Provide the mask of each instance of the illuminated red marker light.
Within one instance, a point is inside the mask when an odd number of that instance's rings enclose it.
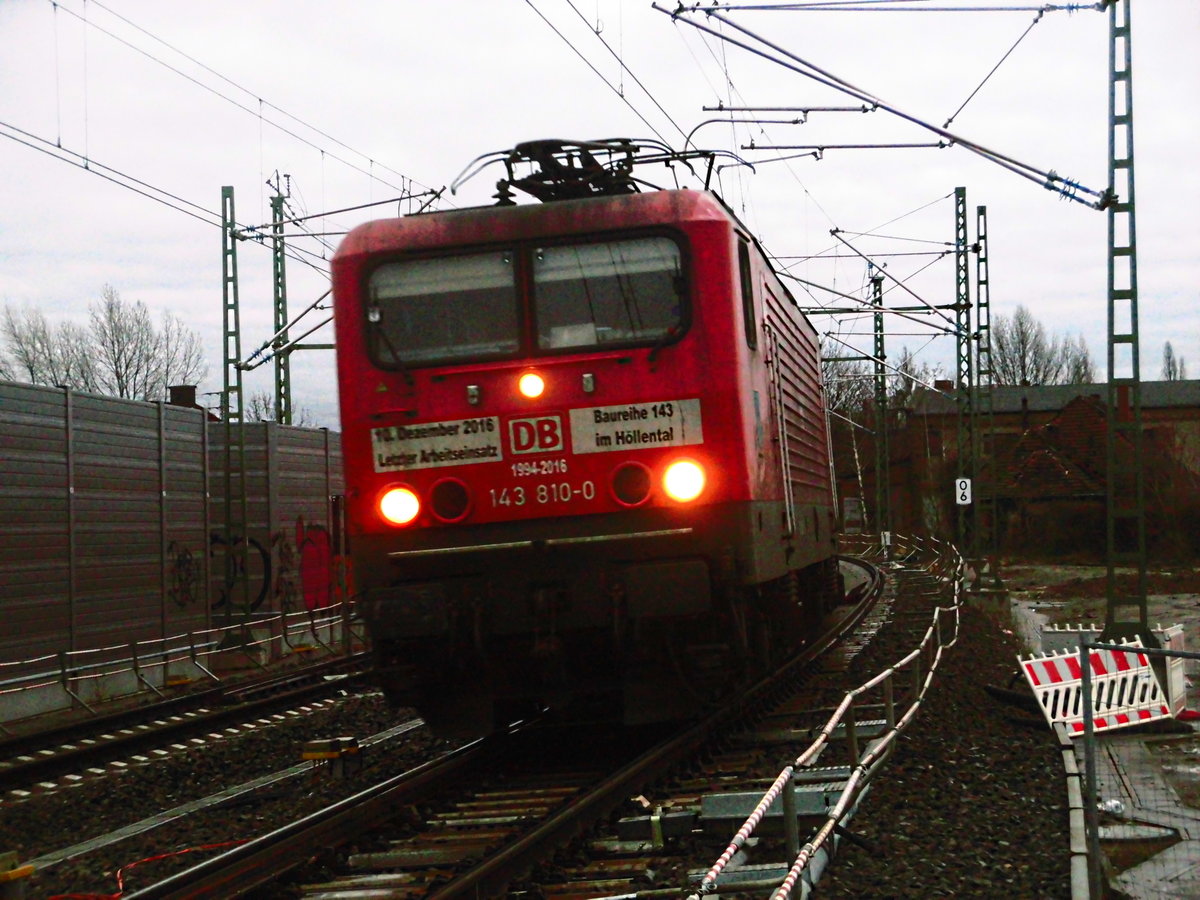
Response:
[[[533,399],[541,396],[545,389],[545,381],[537,372],[526,372],[519,377],[518,384],[518,389],[521,394],[528,398]]]
[[[670,498],[679,502],[690,502],[699,497],[706,485],[706,474],[704,468],[697,462],[690,460],[679,460],[669,465],[663,476],[662,482],[664,491]]]
[[[385,520],[392,524],[400,526],[409,524],[417,518],[421,508],[421,503],[415,492],[409,487],[394,487],[387,490],[381,497],[378,504],[379,512]]]

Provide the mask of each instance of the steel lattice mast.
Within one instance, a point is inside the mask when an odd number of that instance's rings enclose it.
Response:
[[[276,183],[276,194],[271,197],[272,224],[271,228],[272,242],[275,347],[282,347],[288,345],[288,308],[286,284],[285,252],[286,248],[283,232],[284,212],[284,203],[287,198]],[[274,359],[275,393],[275,422],[287,425],[292,424],[292,407],[290,361],[290,352],[276,352]]]
[[[965,187],[956,187],[954,195],[955,247],[956,389],[958,412],[957,453],[958,478],[974,479],[974,394],[973,337],[971,326],[968,219]],[[957,504],[957,522],[956,537],[960,550],[965,556],[974,557],[974,531],[972,524],[974,503],[967,506]]]
[[[234,584],[240,585],[243,609],[249,610],[249,589],[246,577],[248,511],[245,484],[245,462],[243,396],[243,374],[240,365],[240,317],[238,284],[234,202],[233,186],[223,186],[222,191],[222,265],[224,348],[224,376],[222,402],[224,449],[224,519],[222,523],[225,559],[225,619],[227,624],[232,621]]]
[[[1106,460],[1107,612],[1103,640],[1113,640],[1138,635],[1150,646],[1159,646],[1148,626],[1146,598],[1146,545],[1136,249],[1135,208],[1133,88],[1132,82],[1130,0],[1109,0],[1109,146],[1107,319],[1108,323]],[[1136,569],[1136,584],[1132,593],[1118,591],[1116,569],[1119,565]]]
[[[974,467],[977,478],[981,473],[980,459],[985,457],[990,461],[991,471],[990,488],[986,499],[981,491],[977,492],[976,532],[978,557],[988,557],[994,587],[1000,585],[999,567],[999,549],[1001,529],[998,495],[1002,475],[996,449],[994,402],[995,371],[992,356],[990,316],[990,286],[988,242],[987,207],[980,205],[976,212],[976,322],[977,342],[975,375],[976,423],[980,426],[975,445]],[[985,517],[981,508],[986,501],[989,515]],[[990,524],[984,529],[985,520]]]
[[[871,276],[872,302],[877,311],[873,314],[874,322],[874,376],[876,419],[875,435],[876,455],[876,511],[877,529],[880,533],[891,531],[890,496],[890,470],[889,421],[887,389],[886,348],[883,314],[883,294],[882,290],[883,276],[877,273]]]

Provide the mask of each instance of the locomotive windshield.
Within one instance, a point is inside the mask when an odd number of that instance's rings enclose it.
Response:
[[[538,347],[544,350],[660,341],[680,330],[683,302],[682,257],[677,243],[663,236],[535,249],[533,263],[534,297]]]
[[[395,261],[383,264],[370,274],[367,324],[372,356],[383,367],[394,368],[507,358],[521,354],[607,346],[660,345],[681,334],[686,303],[681,250],[675,241],[662,235],[581,244],[559,245]],[[533,325],[524,325],[521,296],[531,296]],[[537,346],[522,348],[522,334],[530,334]],[[518,272],[532,272],[532,285],[524,280],[518,285]]]
[[[516,353],[520,342],[516,290],[512,250],[454,257],[411,260],[387,264],[375,270],[370,279],[371,304],[367,315],[375,356],[382,365],[400,366],[499,357]]]

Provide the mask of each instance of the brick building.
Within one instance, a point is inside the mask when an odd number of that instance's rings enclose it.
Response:
[[[1017,546],[1038,534],[1040,541],[1065,545],[1095,537],[1096,527],[1103,547],[1106,450],[1106,384],[998,387],[992,389],[994,439],[981,440],[980,470],[976,473],[975,497],[984,513],[997,503],[1006,545]],[[955,512],[951,490],[957,473],[957,411],[952,384],[939,381],[934,389],[917,388],[889,418],[889,499],[893,529],[952,535]],[[1146,436],[1144,450],[1148,510],[1178,518],[1200,508],[1200,381],[1142,382],[1142,418]],[[850,449],[845,427],[835,437],[840,495],[864,497],[872,529],[875,500],[874,436],[861,431]],[[1051,522],[1072,522],[1065,534],[1049,533]],[[1133,452],[1122,439],[1117,453]],[[867,426],[875,428],[866,410]]]

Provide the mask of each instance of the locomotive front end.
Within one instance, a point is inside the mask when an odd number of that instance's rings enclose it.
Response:
[[[393,703],[414,705],[442,732],[480,733],[514,715],[580,698],[617,708],[626,719],[669,718],[694,710],[697,693],[718,689],[728,673],[698,674],[685,691],[656,691],[666,670],[678,671],[700,646],[729,642],[732,624],[722,612],[735,577],[735,550],[749,484],[742,434],[736,355],[727,335],[738,319],[696,314],[710,292],[729,292],[728,275],[714,280],[705,269],[731,270],[729,218],[709,197],[669,192],[526,207],[472,210],[371,223],[350,234],[334,259],[334,291],[351,550],[360,605],[369,624],[380,679]]]

